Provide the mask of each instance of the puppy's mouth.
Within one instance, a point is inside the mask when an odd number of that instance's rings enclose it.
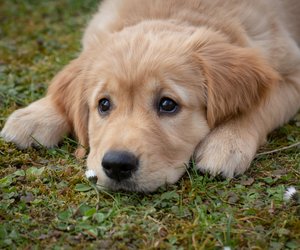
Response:
[[[105,183],[105,187],[111,190],[116,191],[122,190],[125,191],[142,192],[144,191],[139,187],[139,186],[134,180],[134,178],[129,178],[131,179],[121,180],[123,181],[118,181],[110,179],[108,179]]]

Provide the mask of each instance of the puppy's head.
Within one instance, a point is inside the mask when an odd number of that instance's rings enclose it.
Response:
[[[234,116],[247,112],[264,97],[270,84],[274,82],[277,76],[269,66],[254,51],[229,45],[221,35],[206,30],[190,31],[159,29],[157,25],[147,25],[129,28],[109,37],[107,41],[86,51],[84,58],[73,63],[84,68],[76,79],[71,81],[79,93],[74,101],[72,118],[75,132],[82,137],[88,137],[90,149],[87,161],[88,168],[94,170],[97,174],[99,184],[115,190],[120,189],[140,191],[152,191],[164,184],[176,182],[182,175],[196,147],[214,126]],[[59,96],[66,95],[58,93]]]

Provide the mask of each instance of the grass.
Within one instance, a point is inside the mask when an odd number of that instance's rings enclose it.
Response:
[[[248,172],[239,178],[231,180],[220,180],[204,175],[200,175],[191,169],[176,185],[163,188],[152,194],[144,194],[100,191],[98,209],[96,192],[84,177],[85,162],[76,160],[73,155],[76,143],[67,137],[61,146],[55,149],[37,149],[19,150],[12,144],[0,140],[0,248],[15,249],[95,249],[221,249],[225,246],[230,246],[234,249],[300,249],[300,206],[283,202],[283,193],[286,187],[293,185],[300,189],[300,160],[299,147],[257,158]],[[50,79],[70,60],[76,57],[80,49],[80,40],[83,29],[97,6],[97,0],[66,0],[54,1],[22,0],[2,0],[0,7],[0,130],[11,112],[30,103],[44,95]],[[261,151],[271,150],[300,141],[300,116],[271,134],[266,145]]]

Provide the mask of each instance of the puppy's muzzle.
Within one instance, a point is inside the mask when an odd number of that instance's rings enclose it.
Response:
[[[108,151],[104,156],[102,160],[102,164],[105,174],[110,178],[115,180],[119,182],[126,179],[130,178],[135,171],[137,170],[139,162],[138,158],[133,154],[129,152],[125,151]]]

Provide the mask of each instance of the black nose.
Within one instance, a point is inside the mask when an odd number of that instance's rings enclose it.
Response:
[[[125,151],[108,151],[104,156],[102,160],[102,165],[105,173],[108,177],[118,181],[123,181],[121,180],[127,179],[131,177],[133,172],[137,170],[138,166],[138,161],[137,157],[133,154],[129,152]]]

